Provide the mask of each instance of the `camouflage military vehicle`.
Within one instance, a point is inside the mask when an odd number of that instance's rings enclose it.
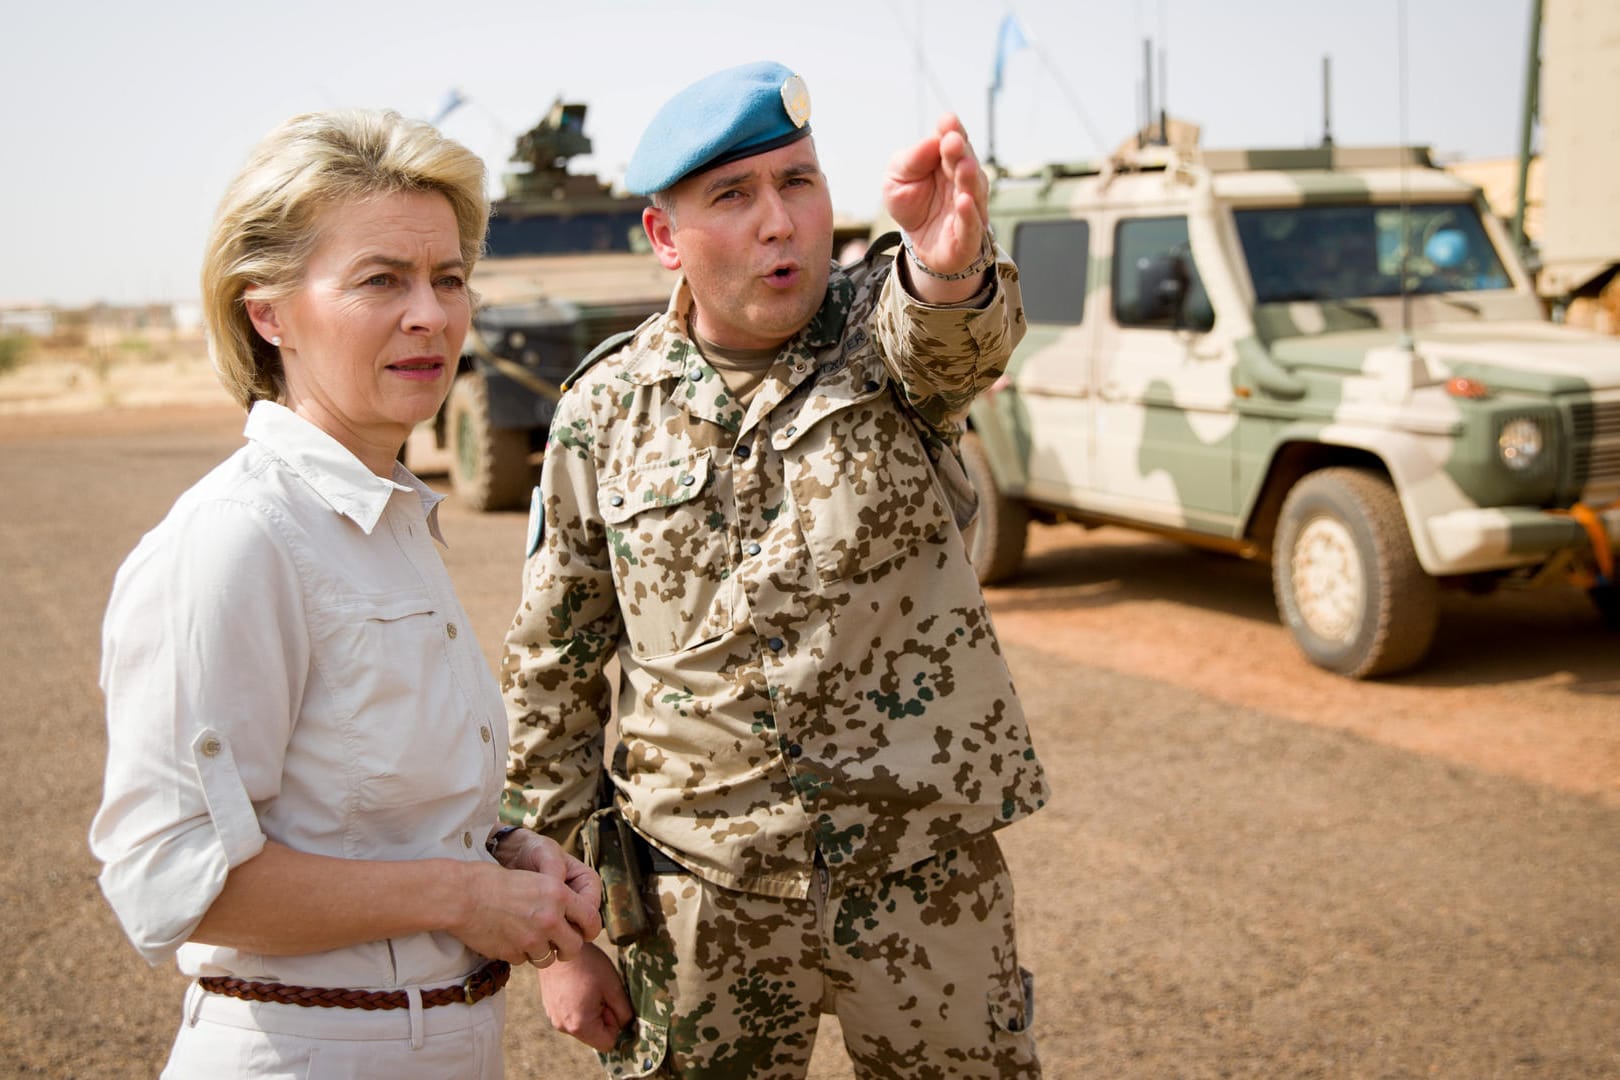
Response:
[[[1020,567],[1028,519],[1123,525],[1271,562],[1277,606],[1303,652],[1320,667],[1361,678],[1416,666],[1436,634],[1438,588],[1453,583],[1477,589],[1569,578],[1587,588],[1611,624],[1620,618],[1612,550],[1620,534],[1620,342],[1546,322],[1529,278],[1475,189],[1434,167],[1424,149],[1315,149],[1227,152],[1185,146],[1130,146],[1100,165],[1050,166],[1036,175],[1000,178],[990,204],[994,229],[1020,265],[1029,329],[1004,378],[974,404],[963,455],[983,505],[970,545],[981,582],[1004,580]]]
[[[583,129],[587,106],[557,101],[537,126],[518,138],[512,159],[520,168],[505,177],[505,195],[494,203],[486,253],[471,282],[482,298],[450,396],[433,425],[436,445],[450,451],[450,479],[455,492],[476,509],[489,510],[526,505],[534,479],[533,453],[543,445],[561,382],[590,348],[613,333],[633,327],[667,305],[675,277],[652,255],[640,222],[645,198],[617,195],[594,175],[569,173],[568,160],[592,149]]]

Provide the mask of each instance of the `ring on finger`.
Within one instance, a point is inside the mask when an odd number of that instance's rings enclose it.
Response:
[[[556,958],[557,954],[555,946],[552,946],[545,955],[538,959],[530,957],[530,962],[536,967],[542,969],[551,965]]]

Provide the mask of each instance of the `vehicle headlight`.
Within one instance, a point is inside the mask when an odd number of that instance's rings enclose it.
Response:
[[[1502,426],[1497,442],[1499,455],[1502,461],[1511,471],[1523,472],[1532,468],[1540,456],[1545,444],[1541,422],[1528,418],[1518,418],[1507,422]]]

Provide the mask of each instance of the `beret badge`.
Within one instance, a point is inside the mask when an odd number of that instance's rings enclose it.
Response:
[[[803,128],[810,118],[810,100],[807,86],[799,75],[794,74],[781,85],[781,96],[785,109],[795,128]]]

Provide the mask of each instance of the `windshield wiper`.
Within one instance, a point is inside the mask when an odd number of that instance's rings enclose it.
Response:
[[[1365,304],[1354,301],[1302,292],[1269,297],[1263,303],[1313,303],[1331,306],[1340,310],[1377,322],[1379,318],[1376,312]]]
[[[1476,315],[1480,314],[1482,309],[1479,304],[1459,297],[1449,292],[1436,292],[1432,293],[1420,293],[1419,295],[1438,299]]]

